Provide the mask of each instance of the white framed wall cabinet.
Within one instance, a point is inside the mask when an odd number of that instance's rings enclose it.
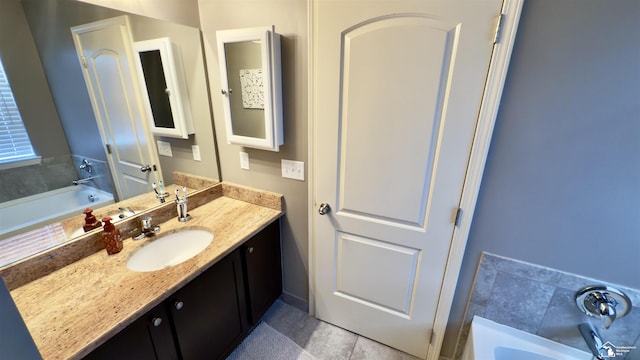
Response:
[[[283,131],[281,63],[280,56],[280,35],[275,33],[274,26],[216,31],[220,71],[227,140],[228,143],[241,145],[248,147],[273,151],[278,151],[284,140]]]
[[[141,87],[146,94],[143,100],[150,123],[151,130],[155,135],[187,139],[194,131],[193,123],[184,71],[178,50],[169,37],[136,42],[133,47],[137,53],[136,60]]]

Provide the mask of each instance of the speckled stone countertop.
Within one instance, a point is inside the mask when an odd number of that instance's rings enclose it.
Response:
[[[40,352],[44,359],[77,359],[86,355],[211,266],[282,215],[282,195],[275,194],[223,183],[212,187],[206,194],[215,194],[207,198],[198,199],[203,204],[188,211],[192,219],[186,223],[178,222],[175,213],[175,205],[171,204],[174,214],[169,220],[159,224],[162,230],[155,238],[184,229],[207,229],[214,233],[214,240],[203,252],[176,266],[152,272],[135,272],[127,269],[126,262],[131,254],[154,238],[136,241],[129,238],[124,241],[124,248],[120,253],[110,256],[102,249],[11,290],[11,294]]]

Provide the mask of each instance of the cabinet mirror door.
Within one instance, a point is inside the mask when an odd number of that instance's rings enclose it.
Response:
[[[276,34],[273,27],[217,31],[217,38],[221,77],[221,81],[227,140],[228,142],[254,148],[277,151],[283,142],[281,87],[280,36]]]
[[[179,53],[169,38],[160,38],[150,40],[135,42],[134,47],[138,55],[136,59],[141,86],[144,94],[143,98],[152,131],[156,135],[181,138],[188,138],[194,131],[184,71]]]

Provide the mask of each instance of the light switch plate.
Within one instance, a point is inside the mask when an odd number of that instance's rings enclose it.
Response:
[[[241,169],[248,170],[249,170],[249,158],[248,153],[244,152],[240,152],[240,165]]]
[[[304,162],[298,161],[286,160],[282,159],[281,162],[282,173],[282,177],[298,180],[304,181]]]
[[[157,142],[158,154],[163,156],[172,157],[172,150],[171,145],[170,143],[158,140]]]
[[[201,158],[200,149],[198,145],[192,145],[192,149],[193,159],[196,161],[201,161]]]

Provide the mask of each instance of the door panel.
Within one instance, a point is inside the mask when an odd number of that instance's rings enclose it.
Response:
[[[414,291],[416,283],[417,267],[420,255],[418,250],[392,244],[374,239],[348,234],[338,233],[337,251],[338,255],[335,272],[336,276],[336,296],[350,297],[352,301],[360,301],[363,305],[394,313],[401,316],[409,314]],[[383,292],[377,291],[377,288],[385,288]],[[386,266],[380,266],[383,262]]]
[[[493,45],[493,33],[501,5],[500,0],[478,1],[398,1],[380,2],[358,1],[319,1],[315,3],[316,25],[314,38],[316,99],[316,186],[315,201],[331,203],[333,211],[315,218],[316,313],[319,318],[422,358],[426,357],[454,227],[454,215],[459,202]]]
[[[403,16],[387,18],[357,26],[344,34],[341,86],[340,149],[340,175],[339,210],[422,228],[424,224],[427,196],[431,179],[431,170],[435,155],[443,104],[447,98],[438,96],[449,82],[448,71],[451,59],[452,43],[455,39],[455,24],[446,25],[439,21],[424,17]],[[384,69],[404,69],[415,69],[419,71],[387,71]],[[349,134],[368,134],[363,137]],[[376,63],[367,60],[376,57]],[[366,192],[361,186],[367,184]]]
[[[133,67],[131,46],[132,42],[126,17],[117,17],[72,28],[76,49],[80,58],[84,60],[83,72],[96,117],[104,142],[110,145],[111,153],[107,155],[119,199],[127,198],[151,191],[151,182],[160,180],[157,155],[152,143],[152,137],[147,127],[147,120],[140,104],[140,95]],[[155,171],[141,172],[141,167],[148,164],[157,166]]]

